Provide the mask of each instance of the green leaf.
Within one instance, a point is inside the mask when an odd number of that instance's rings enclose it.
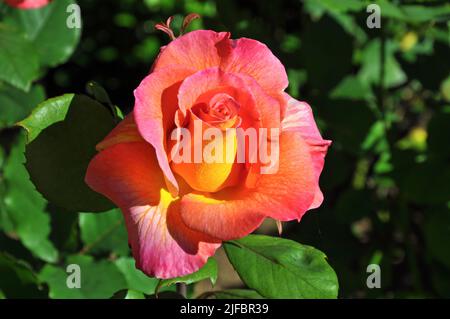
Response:
[[[325,11],[332,13],[342,13],[360,11],[364,9],[367,5],[367,3],[363,1],[359,0],[342,0],[338,1],[330,0],[306,0],[305,3],[306,10],[313,14],[314,16],[318,16]]]
[[[407,18],[401,8],[401,7],[395,4],[388,0],[377,0],[376,4],[379,5],[382,17],[386,17],[396,19],[403,20],[407,19]]]
[[[101,298],[110,298],[116,292],[126,288],[127,284],[123,275],[118,269],[114,263],[106,260],[95,262],[91,256],[74,255],[69,257],[66,261],[65,267],[61,268],[46,264],[39,274],[39,279],[42,283],[46,283],[49,287],[49,297],[58,299]],[[81,288],[69,288],[67,285],[67,279],[70,274],[65,272],[66,267],[71,264],[77,264],[80,268]]]
[[[67,25],[67,20],[70,14],[67,11],[67,7],[72,4],[77,4],[72,0],[60,0],[53,1],[48,5],[38,9],[28,10],[11,9],[11,12],[5,21],[18,27],[26,34],[28,39],[34,44],[35,50],[39,56],[41,64],[45,66],[55,66],[65,62],[71,56],[79,41],[81,33],[81,29],[75,28],[69,28]]]
[[[440,20],[444,22],[448,21],[448,17],[450,14],[450,7],[449,3],[444,5],[438,6],[411,5],[406,5],[402,6],[402,11],[403,9],[405,19],[410,22],[419,23],[427,22],[428,23],[433,20]]]
[[[96,100],[103,104],[112,105],[111,99],[110,98],[106,90],[96,82],[94,81],[89,81],[86,86],[86,90],[90,96],[91,96]]]
[[[28,143],[32,142],[41,132],[43,130],[53,124],[64,120],[67,115],[70,106],[75,97],[75,94],[67,94],[57,97],[51,98],[40,104],[34,109],[30,116],[25,119],[18,124],[22,126],[27,131],[28,135]]]
[[[214,286],[217,279],[218,273],[218,268],[217,261],[211,257],[203,267],[197,271],[191,274],[185,276],[162,280],[157,287],[156,291],[163,287],[167,287],[177,283],[184,283],[188,285],[202,280],[209,279]]]
[[[50,215],[51,221],[51,228],[50,239],[59,251],[63,251],[67,254],[68,253],[74,253],[79,251],[79,228],[78,224],[79,218],[79,214],[74,212],[69,212],[59,207],[49,204],[47,206],[47,210]]]
[[[334,99],[339,98],[354,100],[367,100],[375,98],[369,85],[359,80],[357,77],[349,75],[342,79],[340,83],[336,86],[330,94],[330,97]]]
[[[50,99],[42,103],[34,110],[30,116],[19,124],[26,129],[29,135],[29,143],[26,149],[26,166],[37,189],[49,202],[70,211],[96,212],[105,211],[114,207],[112,203],[101,195],[91,190],[84,181],[88,164],[97,152],[95,147],[117,124],[111,113],[106,107],[86,96],[80,95],[67,94],[62,96]]]
[[[248,289],[230,289],[228,290],[211,292],[211,296],[212,295],[217,299],[264,299],[261,295],[256,292],[256,291]]]
[[[114,262],[118,268],[124,276],[127,283],[127,288],[131,290],[143,293],[148,295],[155,293],[156,288],[159,282],[159,279],[149,277],[135,267],[135,262],[133,258],[127,257],[121,257]]]
[[[81,232],[81,237],[85,246],[84,249],[89,251],[91,253],[97,253],[114,252],[119,255],[128,255],[129,251],[127,234],[123,217],[119,209],[114,209],[101,214],[80,213],[79,224]]]
[[[39,290],[37,277],[30,266],[23,261],[15,259],[14,257],[4,252],[0,252],[0,300],[2,295],[6,298],[31,298],[42,297]]]
[[[13,226],[12,232],[16,234],[24,245],[34,254],[40,258],[48,262],[55,262],[58,257],[58,252],[48,238],[50,231],[50,220],[49,216],[45,210],[46,206],[46,202],[42,197],[35,189],[23,164],[24,160],[23,152],[25,145],[25,138],[21,135],[12,150],[4,168],[4,177],[6,187],[4,201],[6,212]]]
[[[450,102],[450,74],[442,83],[440,89],[442,95],[445,101]]]
[[[28,91],[33,80],[37,79],[39,72],[38,56],[35,52],[33,45],[28,40],[25,36],[10,26],[0,25],[0,41],[1,45],[0,56],[0,80],[2,80],[21,90]]]
[[[145,299],[145,295],[143,293],[131,290],[128,290],[126,295],[125,298],[126,299]]]
[[[255,290],[264,297],[271,298],[336,298],[338,293],[338,282],[335,272],[327,262],[325,254],[314,248],[290,240],[260,235],[250,235],[244,238],[224,243],[224,248],[231,263],[241,278],[248,287]]]
[[[34,107],[45,99],[45,93],[42,86],[38,85],[32,87],[29,92],[25,92],[9,85],[0,83],[0,103],[2,111],[0,119],[0,129],[6,127],[14,125],[17,122],[29,115]]]
[[[374,39],[366,45],[361,54],[361,61],[362,67],[358,74],[358,78],[364,83],[369,84],[380,84],[381,48],[381,44],[379,39]],[[400,85],[406,82],[407,77],[394,55],[397,48],[391,40],[388,40],[385,47],[385,66],[384,85],[389,88]]]
[[[113,115],[116,119],[123,119],[123,115],[120,109],[116,106],[114,106],[107,92],[101,85],[94,81],[91,81],[86,84],[86,91],[92,98],[101,103],[108,106],[110,109]]]

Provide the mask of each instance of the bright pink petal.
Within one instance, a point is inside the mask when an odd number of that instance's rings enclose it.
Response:
[[[289,83],[285,68],[278,58],[274,56],[270,49],[264,44],[256,40],[245,38],[235,40],[231,40],[229,54],[225,55],[222,61],[221,68],[226,72],[242,74],[248,75],[254,78],[264,90],[270,94],[275,95],[285,90]]]
[[[96,155],[89,165],[86,177],[86,183],[94,190],[106,196],[121,208],[125,218],[129,239],[137,267],[150,276],[154,276],[158,278],[169,278],[186,275],[199,269],[215,251],[220,245],[219,241],[186,227],[179,216],[179,203],[166,189],[163,175],[159,167],[154,151],[150,145],[145,142],[133,142],[116,144],[107,148]]]
[[[145,78],[134,92],[135,98],[134,116],[139,131],[145,140],[149,142],[155,149],[159,164],[171,186],[178,191],[178,184],[170,168],[167,156],[166,145],[166,133],[173,128],[175,113],[178,108],[177,92],[182,80],[194,72],[186,67],[176,66],[168,66],[164,68],[156,70]]]
[[[324,159],[331,141],[322,138],[315,122],[311,108],[307,103],[298,101],[285,93],[283,96],[285,103],[284,117],[282,123],[282,130],[284,131],[299,132],[309,146],[310,151],[314,166],[315,175],[317,180],[317,185],[315,199],[310,208],[312,209],[320,206],[323,200],[323,195],[319,187],[319,178],[324,165]]]
[[[169,65],[174,64],[191,67],[197,70],[202,70],[213,67],[219,67],[224,71],[228,73],[246,74],[254,78],[265,91],[272,95],[280,94],[288,86],[288,78],[284,67],[280,61],[275,57],[267,46],[255,40],[245,38],[234,40],[229,39],[230,34],[223,32],[219,33],[208,30],[198,30],[186,34],[178,38],[163,48],[159,56],[154,65],[154,71]]]
[[[6,3],[13,7],[15,7],[21,9],[34,9],[42,7],[50,3],[52,1],[50,0],[5,0]]]

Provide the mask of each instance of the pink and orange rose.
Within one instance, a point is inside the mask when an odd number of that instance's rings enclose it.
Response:
[[[109,198],[122,210],[128,231],[129,240],[138,268],[149,275],[164,278],[182,276],[198,270],[224,241],[242,237],[252,232],[267,218],[283,221],[300,220],[305,212],[320,205],[323,199],[319,186],[319,178],[330,141],[322,139],[314,120],[310,106],[293,98],[284,92],[288,84],[286,72],[282,64],[263,43],[247,38],[232,40],[229,33],[201,30],[191,32],[176,39],[162,49],[150,73],[135,91],[135,108],[97,147],[99,152],[92,160],[87,170],[86,181],[91,188]],[[200,133],[210,128],[224,132],[231,140],[232,161],[200,162],[175,162],[173,148],[182,137],[173,133],[182,128],[192,133],[194,122],[200,123]],[[271,142],[271,137],[259,133],[262,128],[279,132],[276,148],[276,170],[264,174],[260,168],[265,164],[259,159],[251,162],[250,148],[234,133],[237,128],[255,128],[260,141]],[[245,162],[237,161],[237,149],[244,150]],[[207,147],[207,143],[192,140],[193,144],[202,149]]]

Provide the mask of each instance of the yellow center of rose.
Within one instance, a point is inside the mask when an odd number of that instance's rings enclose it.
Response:
[[[215,192],[227,186],[230,174],[234,166],[237,149],[236,128],[241,123],[238,114],[240,106],[238,102],[232,97],[225,93],[217,93],[210,99],[208,103],[200,103],[193,106],[189,113],[189,123],[186,128],[190,132],[181,138],[189,138],[191,141],[182,141],[185,147],[184,151],[189,153],[183,162],[172,162],[171,165],[173,171],[180,175],[194,190],[205,192]],[[169,141],[169,150],[175,145],[175,141]]]

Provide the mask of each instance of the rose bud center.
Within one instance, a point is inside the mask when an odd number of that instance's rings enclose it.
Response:
[[[170,148],[177,147],[182,156],[183,160],[179,161],[172,160],[171,166],[174,172],[180,175],[195,190],[206,192],[215,192],[233,184],[234,179],[231,175],[234,166],[237,149],[236,130],[234,129],[240,125],[241,120],[238,114],[239,113],[240,105],[233,97],[226,93],[217,93],[211,96],[210,101],[202,101],[193,106],[187,115],[188,122],[183,134],[180,133],[176,141],[171,140],[168,144]]]

